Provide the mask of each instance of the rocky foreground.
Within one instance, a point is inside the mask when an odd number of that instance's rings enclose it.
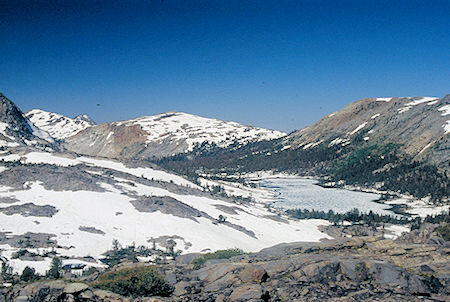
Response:
[[[194,269],[193,260],[200,257],[200,254],[188,254],[158,265],[158,269],[172,287],[173,292],[170,297],[125,297],[89,286],[99,277],[99,273],[74,280],[41,281],[25,285],[16,285],[12,288],[0,290],[0,301],[309,301],[449,301],[450,267],[450,244],[431,233],[413,232],[396,240],[382,239],[374,237],[354,237],[315,243],[301,243],[283,244],[262,250],[258,253],[241,255],[228,259],[207,261],[201,269]],[[121,263],[115,270],[144,264]]]

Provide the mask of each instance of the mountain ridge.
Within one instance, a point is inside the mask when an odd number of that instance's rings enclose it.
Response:
[[[46,131],[53,137],[60,140],[64,139],[77,133],[88,127],[95,125],[95,123],[88,115],[84,114],[79,115],[73,118],[70,118],[57,113],[50,112],[39,109],[32,109],[25,113],[26,117],[33,122],[36,126],[45,131]]]
[[[369,188],[400,194],[408,193],[419,198],[429,197],[435,202],[445,202],[450,196],[450,137],[448,129],[450,109],[450,94],[440,98],[420,97],[398,98],[365,98],[349,104],[339,111],[327,115],[311,126],[295,131],[280,139],[267,142],[256,142],[240,148],[222,150],[218,149],[198,149],[191,155],[179,155],[157,161],[160,165],[180,173],[191,174],[207,171],[212,174],[224,171],[231,173],[245,173],[268,170],[318,177],[335,184]]]
[[[224,148],[236,142],[242,145],[252,141],[269,140],[279,138],[286,134],[282,132],[250,126],[246,126],[233,122],[201,117],[196,115],[180,112],[170,111],[151,116],[144,116],[129,120],[107,123],[86,128],[75,135],[66,138],[64,146],[69,150],[82,154],[119,158],[134,158],[147,159],[157,157],[163,157],[192,151],[196,145],[211,144]]]

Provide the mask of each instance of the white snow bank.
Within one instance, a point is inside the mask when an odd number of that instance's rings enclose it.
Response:
[[[367,124],[367,122],[365,122],[361,124],[351,132],[350,131],[350,135],[352,135],[356,133],[366,126]]]

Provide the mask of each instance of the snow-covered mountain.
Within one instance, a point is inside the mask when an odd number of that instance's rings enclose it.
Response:
[[[25,113],[26,117],[35,125],[39,128],[49,133],[52,137],[60,140],[76,134],[82,130],[83,130],[96,124],[89,116],[85,115],[79,115],[74,118],[70,118],[56,113],[49,112],[42,110],[38,109],[34,109]]]
[[[286,135],[282,132],[238,124],[238,123],[202,117],[190,114],[178,112],[169,112],[151,116],[146,116],[130,120],[103,124],[87,128],[75,135],[66,138],[64,146],[70,150],[82,154],[118,158],[149,158],[167,156],[192,151],[196,145],[204,143],[214,144],[220,147],[226,147],[234,143],[241,145],[256,141],[277,139]]]
[[[23,146],[34,146],[42,149],[49,148],[55,148],[53,138],[48,133],[37,127],[29,120],[25,116],[19,108],[11,101],[2,94],[0,92],[0,148],[4,149]]]

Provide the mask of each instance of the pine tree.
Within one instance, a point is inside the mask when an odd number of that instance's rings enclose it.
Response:
[[[52,260],[50,268],[47,272],[46,275],[47,277],[54,278],[56,279],[61,277],[62,263],[62,262],[59,258],[55,257]]]

